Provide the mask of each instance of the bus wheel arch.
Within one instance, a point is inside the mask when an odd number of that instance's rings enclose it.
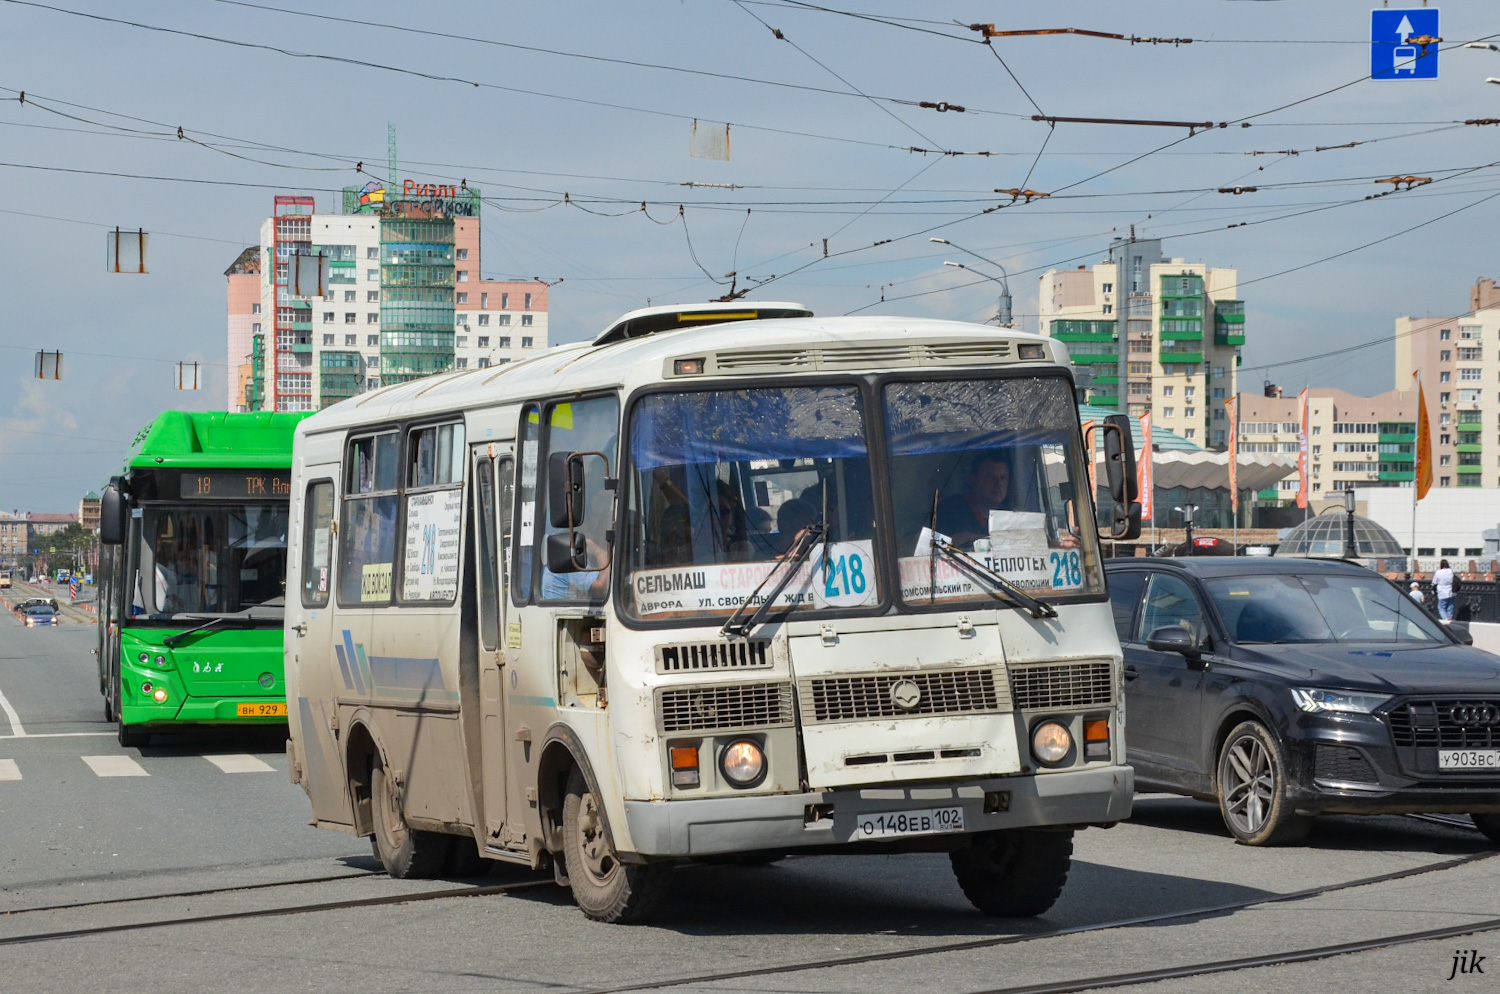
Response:
[[[346,772],[355,834],[362,837],[372,835],[374,830],[372,807],[371,777],[375,758],[379,753],[379,749],[369,728],[363,721],[351,724],[346,747]]]
[[[563,832],[563,813],[570,778],[575,768],[580,772],[590,791],[597,797],[601,796],[597,780],[582,743],[571,728],[561,723],[551,727],[543,738],[538,764],[537,785],[538,810],[542,829],[544,848],[556,855],[561,855],[564,849]],[[604,830],[613,847],[613,834],[606,819]]]

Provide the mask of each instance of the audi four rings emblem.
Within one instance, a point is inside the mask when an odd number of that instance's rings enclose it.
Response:
[[[907,711],[915,710],[921,702],[922,692],[916,682],[910,679],[901,679],[891,686],[889,694],[892,701],[898,708]]]
[[[1450,709],[1450,717],[1453,722],[1462,726],[1492,725],[1500,723],[1500,708],[1492,704],[1455,704]]]

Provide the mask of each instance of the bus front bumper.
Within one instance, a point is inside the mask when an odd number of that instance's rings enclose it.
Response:
[[[689,800],[624,802],[632,852],[643,857],[680,857],[847,846],[850,853],[873,846],[931,848],[942,839],[978,832],[1033,827],[1076,827],[1114,823],[1130,816],[1133,793],[1133,769],[1128,766],[1110,766],[1086,770],[975,780],[953,785],[925,784],[843,789],[798,794],[732,796]],[[961,807],[963,831],[860,838],[860,824],[875,816]]]

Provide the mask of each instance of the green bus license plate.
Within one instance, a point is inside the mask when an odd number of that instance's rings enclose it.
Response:
[[[272,703],[267,703],[238,703],[236,713],[237,717],[286,717],[288,712],[286,702]]]

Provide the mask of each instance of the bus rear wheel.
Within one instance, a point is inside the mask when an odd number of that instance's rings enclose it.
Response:
[[[962,890],[973,905],[986,915],[1001,917],[1034,917],[1048,911],[1061,893],[1069,872],[1073,845],[1073,832],[1016,829],[976,833],[968,846],[950,853],[950,862]]]
[[[381,760],[377,755],[372,765],[370,785],[373,828],[372,847],[375,855],[394,879],[439,877],[444,871],[452,840],[448,835],[412,829],[405,822],[399,789],[394,779],[387,775]]]
[[[575,768],[569,776],[563,810],[564,855],[569,883],[576,902],[587,917],[601,922],[624,924],[642,921],[650,915],[665,893],[672,868],[670,864],[626,864],[620,861],[610,842],[602,806],[590,790],[580,770]]]

